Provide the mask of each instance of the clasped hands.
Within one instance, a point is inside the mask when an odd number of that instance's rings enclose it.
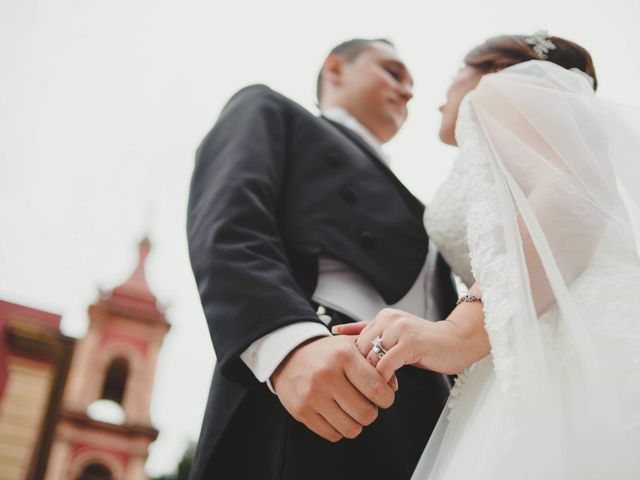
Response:
[[[295,419],[326,440],[336,442],[344,438],[352,439],[360,435],[364,428],[376,420],[380,408],[385,409],[393,405],[398,387],[395,371],[405,365],[412,365],[446,374],[460,371],[455,356],[457,350],[454,332],[448,322],[432,322],[399,310],[383,309],[372,322],[361,322],[333,327],[335,336],[312,339],[298,347],[282,362],[272,377],[272,384],[283,406]],[[376,336],[380,337],[387,352],[381,359],[372,351],[372,341]]]

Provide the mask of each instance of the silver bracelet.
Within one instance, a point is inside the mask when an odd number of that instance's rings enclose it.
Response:
[[[461,296],[458,300],[456,304],[456,306],[463,302],[482,302],[482,300],[481,296],[472,294],[473,293],[466,293]]]

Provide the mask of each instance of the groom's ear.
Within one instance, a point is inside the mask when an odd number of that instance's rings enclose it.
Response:
[[[326,59],[322,67],[322,75],[325,80],[330,83],[334,85],[340,85],[342,82],[342,75],[344,63],[344,59],[340,55],[334,54],[330,54]]]

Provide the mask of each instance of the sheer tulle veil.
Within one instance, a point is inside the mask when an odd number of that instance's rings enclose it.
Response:
[[[588,76],[545,61],[530,61],[484,76],[477,88],[463,100],[456,133],[462,156],[467,156],[466,219],[472,271],[483,293],[485,321],[493,353],[464,372],[414,474],[414,479],[635,479],[640,478],[640,147],[640,111],[596,98]]]

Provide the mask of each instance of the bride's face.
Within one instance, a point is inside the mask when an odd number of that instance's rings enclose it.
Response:
[[[439,137],[442,142],[449,145],[456,146],[455,131],[456,122],[460,105],[462,100],[467,93],[476,87],[483,75],[482,71],[470,66],[463,66],[459,71],[448,90],[445,103],[439,109],[442,113],[442,118]]]

